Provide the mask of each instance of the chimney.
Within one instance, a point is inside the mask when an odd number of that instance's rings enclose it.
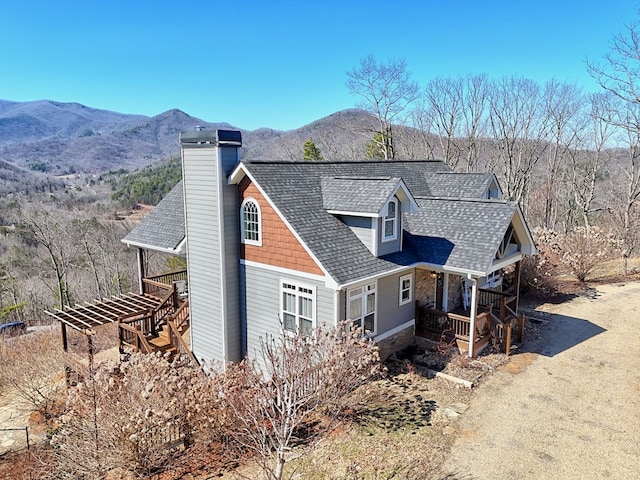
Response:
[[[237,189],[236,185],[228,185],[227,178],[239,162],[239,152],[242,145],[241,132],[228,130],[207,131],[207,129],[180,133],[182,160],[188,271],[192,350],[197,359],[224,361],[240,361],[243,356],[240,311],[239,266],[239,219]]]

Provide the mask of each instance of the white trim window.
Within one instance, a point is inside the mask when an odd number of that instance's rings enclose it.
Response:
[[[240,211],[241,213],[240,225],[241,223],[241,241],[245,244],[260,246],[262,245],[261,224],[261,211],[258,202],[252,198],[246,198],[242,203]]]
[[[287,280],[281,280],[281,315],[284,331],[295,334],[299,332],[303,335],[310,335],[315,327],[315,287],[298,284],[295,282]]]
[[[395,240],[397,237],[397,224],[398,208],[398,204],[397,200],[393,199],[388,202],[387,207],[387,212],[383,220],[383,236],[382,240],[383,242]]]
[[[399,278],[399,306],[405,305],[413,301],[413,273],[408,274],[404,275]]]
[[[361,327],[365,333],[376,334],[376,309],[377,305],[376,298],[376,282],[348,290],[347,295],[348,304],[347,309],[348,318],[353,322],[355,328]]]

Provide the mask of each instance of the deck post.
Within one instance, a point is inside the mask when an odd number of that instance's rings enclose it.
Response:
[[[68,349],[68,343],[66,325],[64,322],[60,322],[61,328],[62,343],[63,349],[66,352]]]
[[[518,260],[515,265],[514,278],[514,287],[516,299],[514,313],[518,314],[519,305],[520,289],[521,266],[522,260]]]
[[[469,274],[468,278],[471,283],[471,291],[470,314],[470,320],[469,341],[468,356],[473,359],[475,352],[475,328],[477,312],[477,305],[478,299],[477,290],[477,279],[473,278]]]
[[[138,247],[137,252],[137,267],[138,271],[139,291],[140,294],[144,294],[144,286],[143,279],[146,277],[144,256],[144,252],[142,248]]]

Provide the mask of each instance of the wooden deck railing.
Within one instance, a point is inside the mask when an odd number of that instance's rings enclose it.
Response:
[[[176,281],[187,281],[187,270],[181,270],[179,271],[175,271],[153,276],[146,277],[145,280],[149,280],[154,282],[161,283],[167,285],[172,285]]]
[[[421,330],[439,334],[444,332],[448,332],[457,338],[468,341],[470,336],[470,317],[454,313],[423,307],[418,307],[418,321],[417,330]],[[489,312],[484,312],[476,315],[476,330],[481,336],[489,333]]]
[[[153,349],[148,342],[139,325],[133,324],[135,325],[124,323],[119,323],[119,335],[120,345],[127,344],[134,348],[134,352],[148,353],[152,353]]]

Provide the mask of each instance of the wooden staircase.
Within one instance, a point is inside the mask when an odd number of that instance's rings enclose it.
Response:
[[[150,339],[148,343],[152,348],[154,352],[160,351],[163,352],[169,352],[174,354],[178,351],[178,347],[171,342],[171,326],[166,322],[159,331],[157,337]],[[188,321],[180,325],[177,329],[178,332],[187,345],[190,343],[189,329],[190,325]]]

